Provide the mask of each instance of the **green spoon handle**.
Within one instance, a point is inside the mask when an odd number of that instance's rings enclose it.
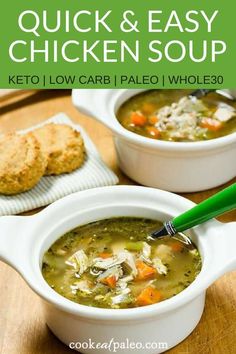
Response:
[[[232,210],[236,208],[236,182],[234,184],[216,194],[184,213],[174,218],[171,222],[177,232],[180,232],[191,228],[195,226],[203,223],[228,211]]]

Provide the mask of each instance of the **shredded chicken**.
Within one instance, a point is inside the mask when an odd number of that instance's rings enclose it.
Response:
[[[120,281],[117,282],[117,286],[121,289],[125,289],[128,285],[128,283],[132,281],[134,279],[132,275],[129,275],[125,277],[118,280]]]
[[[151,254],[151,247],[147,242],[143,242],[143,249],[142,253],[145,258],[149,259]]]
[[[89,266],[89,260],[87,256],[83,250],[79,250],[71,256],[65,263],[70,266],[71,266],[78,272],[79,276],[80,276],[86,271]]]
[[[103,269],[105,270],[114,266],[122,263],[125,259],[125,257],[123,257],[123,258],[119,255],[104,259],[102,258],[95,258],[93,262],[93,266],[96,268]]]
[[[206,111],[207,109],[201,101],[197,99],[191,99],[188,97],[183,97],[176,103],[171,104],[170,106],[166,106],[162,108],[157,112],[158,120],[156,126],[159,131],[164,131],[168,130],[168,132],[171,138],[177,138],[194,140],[196,132],[199,134],[203,133],[207,130],[198,126],[198,118],[201,116],[202,112]]]
[[[208,117],[208,119],[215,119],[219,122],[227,122],[232,118],[236,116],[236,112],[234,108],[226,104],[221,105],[212,116],[208,116],[207,112],[208,110],[201,100],[193,97],[183,97],[177,102],[173,103],[169,106],[165,106],[160,109],[156,112],[158,119],[156,126],[159,131],[168,131],[169,137],[175,139],[180,139],[195,140],[199,136],[203,136],[207,132],[207,128],[201,126],[201,119]]]
[[[115,276],[117,281],[123,274],[123,271],[121,265],[125,268],[128,268],[128,270],[133,279],[137,274],[137,271],[133,255],[127,251],[125,250],[121,252],[120,252],[115,256],[106,259],[98,258],[94,259],[93,266],[95,268],[101,269],[106,271],[98,273],[98,281],[102,281],[103,279],[111,276]],[[93,273],[94,276],[97,273]]]
[[[108,269],[104,272],[99,275],[97,279],[98,283],[99,282],[106,278],[113,276],[115,276],[116,280],[118,280],[123,274],[123,272],[121,266],[117,265]]]
[[[222,122],[226,122],[235,117],[236,113],[231,107],[227,105],[228,106],[223,107],[219,107],[214,114],[214,118]]]
[[[93,293],[92,292],[92,290],[91,290],[89,282],[86,280],[81,280],[70,286],[72,290],[72,292],[73,290],[75,294],[77,290],[79,290],[84,293],[89,294]]]
[[[124,261],[122,262],[128,269],[131,273],[131,275],[135,278],[138,273],[135,263],[135,262],[134,258],[132,254],[126,250],[123,251],[119,253],[120,257],[124,258]]]
[[[155,268],[159,274],[163,274],[166,275],[168,271],[167,267],[165,266],[160,258],[157,257],[153,259],[153,264]]]
[[[111,298],[112,302],[112,305],[114,305],[122,303],[128,300],[128,294],[132,291],[128,288],[127,288],[123,290],[118,295]]]
[[[163,262],[168,262],[173,258],[172,255],[172,251],[171,247],[167,245],[161,244],[156,248],[155,253],[156,257],[160,258],[162,261]]]

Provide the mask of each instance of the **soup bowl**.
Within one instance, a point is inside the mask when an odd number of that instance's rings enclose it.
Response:
[[[120,106],[128,99],[145,90],[130,89],[108,90],[104,89],[96,90],[75,89],[72,93],[72,100],[78,110],[96,119],[112,130],[119,163],[120,166],[124,173],[132,179],[143,185],[175,192],[193,192],[213,188],[226,182],[236,176],[236,165],[235,161],[236,151],[236,132],[222,137],[206,141],[188,142],[174,142],[157,140],[145,137],[134,133],[124,128],[116,118],[116,114]],[[235,89],[229,93],[236,94]]]
[[[115,186],[93,189],[73,194],[54,203],[36,215],[24,217],[8,216],[0,218],[1,241],[0,246],[0,259],[15,268],[23,277],[29,285],[42,299],[46,322],[51,331],[65,344],[83,353],[109,353],[116,347],[116,353],[160,353],[178,344],[193,331],[200,319],[204,308],[205,292],[208,286],[224,273],[236,268],[236,257],[235,253],[236,241],[236,223],[223,224],[215,220],[210,221],[188,233],[199,249],[203,262],[201,271],[193,283],[179,294],[167,300],[149,306],[126,309],[111,309],[97,308],[81,305],[71,301],[58,294],[47,284],[42,275],[41,269],[43,254],[61,235],[78,226],[94,221],[114,217],[125,216],[145,217],[164,221],[192,207],[195,204],[184,198],[165,191],[143,187],[133,186]],[[123,349],[118,346],[123,344]]]

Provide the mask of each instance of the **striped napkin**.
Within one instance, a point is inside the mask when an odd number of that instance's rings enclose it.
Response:
[[[57,176],[48,176],[42,177],[38,184],[31,190],[17,195],[9,196],[0,195],[0,216],[17,214],[47,205],[69,194],[83,190],[97,187],[113,185],[118,183],[118,178],[105,164],[102,160],[96,148],[84,130],[78,125],[73,123],[63,112],[42,123],[27,130],[18,132],[23,134],[29,131],[31,131],[48,123],[55,123],[68,124],[81,133],[86,147],[87,157],[82,167],[69,174],[65,174]]]

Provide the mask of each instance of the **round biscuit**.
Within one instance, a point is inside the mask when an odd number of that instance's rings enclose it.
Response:
[[[13,133],[4,135],[0,139],[0,193],[2,194],[11,195],[27,191],[35,186],[43,175],[46,167],[47,161],[45,156],[41,150],[40,144],[32,133],[21,135]]]
[[[69,173],[80,167],[84,163],[85,153],[84,143],[80,133],[69,126],[64,124],[47,124],[42,127],[35,130],[34,133],[41,145],[42,149],[46,155],[48,159],[48,164],[44,175],[57,175],[65,173]]]

